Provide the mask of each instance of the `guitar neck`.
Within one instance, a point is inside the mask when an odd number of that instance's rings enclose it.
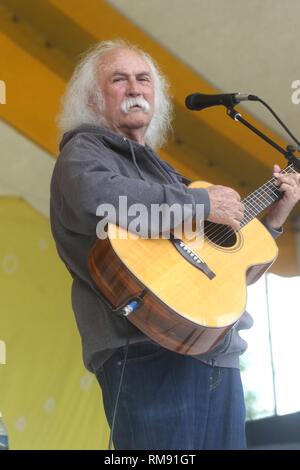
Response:
[[[272,204],[278,200],[282,197],[282,192],[278,191],[277,181],[275,177],[273,177],[241,201],[245,207],[244,217],[241,223],[241,227],[245,226],[249,222]],[[291,162],[285,169],[280,172],[283,174],[288,174],[296,172],[293,164]]]

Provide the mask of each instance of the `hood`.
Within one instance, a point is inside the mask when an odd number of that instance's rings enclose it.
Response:
[[[95,136],[105,143],[107,143],[109,147],[123,154],[129,154],[130,158],[137,169],[141,179],[145,180],[142,172],[136,161],[136,152],[140,153],[141,150],[146,151],[153,153],[152,149],[146,145],[142,145],[130,139],[108,129],[99,126],[88,124],[83,124],[75,129],[67,132],[64,134],[60,143],[59,148],[60,152],[65,147],[68,142],[81,133],[87,134],[91,134]]]

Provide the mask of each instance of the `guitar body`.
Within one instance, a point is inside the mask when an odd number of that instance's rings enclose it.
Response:
[[[240,318],[245,309],[247,298],[247,275],[256,272],[260,275],[268,269],[277,257],[277,245],[267,230],[257,219],[253,219],[238,232],[232,234],[229,244],[216,243],[210,235],[217,228],[226,231],[228,227],[209,223],[205,230],[204,243],[198,248],[192,247],[192,256],[198,255],[214,276],[208,275],[186,259],[168,239],[125,238],[126,232],[123,228],[109,224],[108,231],[109,236],[106,240],[97,240],[90,253],[88,261],[90,274],[103,296],[117,309],[125,306],[132,297],[142,297],[142,304],[137,310],[128,316],[129,320],[148,336],[166,348],[187,355],[194,355],[206,353],[215,347]],[[190,187],[207,187],[210,183],[194,182]],[[184,239],[185,246],[189,247],[189,242]],[[116,232],[119,236],[109,237]]]

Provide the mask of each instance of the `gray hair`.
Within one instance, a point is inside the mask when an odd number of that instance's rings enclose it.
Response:
[[[169,94],[169,85],[167,80],[151,57],[145,52],[136,46],[124,40],[115,40],[113,41],[105,41],[98,43],[90,49],[76,67],[67,87],[66,92],[62,100],[62,104],[61,111],[58,117],[58,125],[62,133],[72,130],[83,124],[90,124],[108,127],[103,116],[101,116],[104,101],[97,80],[97,73],[100,64],[100,72],[101,70],[101,60],[107,52],[120,48],[126,48],[132,50],[141,56],[149,66],[153,77],[155,92],[154,113],[145,135],[145,143],[154,148],[160,147],[165,143],[168,131],[171,129],[172,109],[172,103]],[[95,112],[90,104],[93,99],[96,104],[100,112],[100,117]]]

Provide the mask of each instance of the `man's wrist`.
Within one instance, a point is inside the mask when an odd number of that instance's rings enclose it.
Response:
[[[268,229],[278,231],[282,231],[282,225],[278,224],[272,224],[267,221],[265,221],[265,225]]]
[[[274,224],[273,224],[269,222],[267,217],[266,217],[261,221],[266,228],[275,239],[283,233],[283,230],[282,225],[278,227],[275,227]]]
[[[267,215],[263,220],[264,225],[269,228],[269,229],[278,231],[282,230],[282,227],[283,223],[279,223],[279,222],[275,220],[275,221],[270,220],[270,219]]]

